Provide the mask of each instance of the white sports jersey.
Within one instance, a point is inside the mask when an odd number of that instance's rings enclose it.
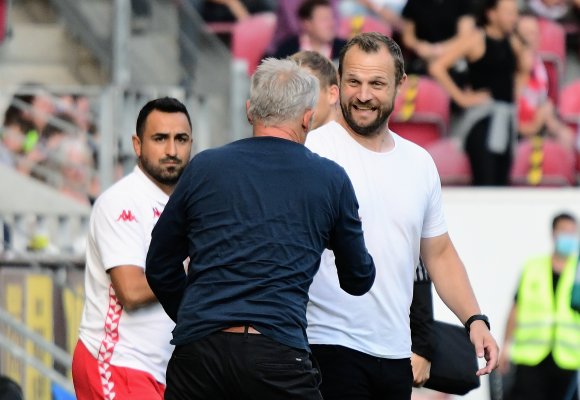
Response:
[[[395,145],[394,149],[385,153],[372,152],[354,140],[342,126],[333,121],[308,134],[306,144],[309,149],[336,162],[344,168],[351,179],[359,204],[359,209],[366,245],[374,260],[377,272],[374,284],[368,293],[359,297],[351,296],[340,289],[332,252],[327,250],[323,254],[320,268],[309,291],[310,299],[307,312],[309,326],[307,331],[310,344],[331,344],[340,345],[378,357],[397,359],[411,357],[411,346],[409,312],[412,296],[415,267],[418,263],[421,238],[443,235],[447,229],[442,209],[440,180],[432,158],[424,149],[391,132]]]
[[[175,325],[158,303],[131,311],[124,310],[114,292],[108,270],[116,266],[131,265],[144,268],[152,230],[168,200],[168,196],[145,175],[138,166],[132,172],[102,194],[96,202],[91,215],[86,257],[85,286],[85,303],[80,328],[80,339],[99,362],[99,366],[104,372],[109,365],[127,367],[151,373],[158,382],[165,384],[165,371],[174,346],[169,344],[172,337],[171,333]],[[107,374],[102,372],[104,380]]]

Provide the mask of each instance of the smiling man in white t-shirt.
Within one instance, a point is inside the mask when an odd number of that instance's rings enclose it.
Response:
[[[85,301],[78,342],[74,353],[72,371],[77,400],[116,399],[162,400],[164,395],[166,367],[172,352],[171,332],[175,324],[166,314],[148,285],[145,275],[145,262],[152,231],[190,157],[192,142],[192,133],[190,117],[184,105],[174,98],[161,98],[148,102],[139,113],[133,143],[138,162],[133,171],[102,194],[96,201],[91,217],[87,247],[85,281]]]
[[[329,250],[323,254],[320,268],[309,291],[308,320],[308,338],[323,375],[321,390],[325,400],[346,399],[373,399],[406,400],[410,398],[413,379],[411,369],[411,341],[409,316],[415,269],[421,254],[441,298],[466,326],[479,358],[484,356],[488,363],[476,373],[480,375],[490,373],[498,364],[498,347],[489,330],[472,290],[463,264],[457,254],[448,234],[441,202],[441,185],[435,165],[427,152],[388,129],[388,121],[398,89],[405,79],[401,50],[393,40],[377,33],[365,33],[351,39],[340,55],[339,76],[341,113],[337,122],[331,122],[308,134],[306,144],[309,149],[336,162],[345,169],[351,180],[359,202],[359,212],[368,249],[375,261],[377,273],[374,285],[368,293],[356,298],[341,293],[335,276],[334,255]]]

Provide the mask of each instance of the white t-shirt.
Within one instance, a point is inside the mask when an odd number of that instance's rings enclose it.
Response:
[[[411,346],[409,312],[412,297],[414,273],[419,257],[420,239],[442,235],[447,232],[441,201],[441,190],[439,176],[432,158],[424,149],[391,132],[395,145],[394,149],[386,153],[373,152],[362,146],[352,138],[342,126],[335,122],[331,122],[309,133],[306,144],[309,149],[336,162],[344,168],[351,179],[359,204],[359,211],[367,247],[374,260],[377,272],[374,284],[368,293],[359,297],[349,295],[340,289],[332,252],[327,250],[323,254],[320,268],[310,288],[310,301],[307,309],[308,327],[307,331],[310,344],[329,344],[340,345],[378,357],[397,359],[411,357]]]
[[[102,194],[95,203],[91,216],[86,255],[85,288],[85,303],[80,328],[80,339],[92,354],[99,362],[99,366],[105,370],[111,365],[133,368],[151,373],[159,383],[165,384],[166,367],[173,349],[170,342],[175,324],[166,314],[160,304],[156,303],[133,311],[124,310],[113,290],[108,270],[116,266],[131,265],[144,268],[152,230],[168,200],[168,196],[145,175],[138,166],[133,171]]]

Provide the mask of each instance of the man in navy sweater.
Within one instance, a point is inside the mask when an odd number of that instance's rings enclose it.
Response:
[[[247,117],[253,127],[253,137],[200,153],[190,162],[153,231],[146,266],[147,281],[169,316],[177,322],[172,341],[176,346],[167,371],[166,399],[322,399],[319,390],[320,374],[312,364],[306,334],[306,309],[309,287],[319,266],[321,253],[326,247],[334,251],[339,282],[343,290],[353,295],[363,295],[374,283],[375,270],[372,258],[366,250],[354,190],[344,170],[333,162],[316,155],[303,146],[310,127],[319,92],[318,80],[289,60],[266,59],[253,76]],[[186,274],[182,263],[188,256],[190,260]]]

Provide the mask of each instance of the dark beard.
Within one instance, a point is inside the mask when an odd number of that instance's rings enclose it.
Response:
[[[156,181],[161,184],[170,186],[174,186],[177,182],[183,171],[185,167],[182,161],[175,157],[167,157],[159,162],[169,161],[173,161],[178,162],[178,164],[172,165],[166,169],[161,166],[152,165],[148,159],[140,156],[140,162],[143,169],[146,173]]]
[[[368,137],[372,137],[377,135],[381,133],[384,128],[389,117],[393,110],[393,103],[385,108],[380,108],[379,113],[376,119],[368,125],[362,126],[357,124],[352,117],[350,113],[349,105],[345,105],[342,101],[340,104],[343,116],[346,122],[353,131],[358,134],[362,136]]]

